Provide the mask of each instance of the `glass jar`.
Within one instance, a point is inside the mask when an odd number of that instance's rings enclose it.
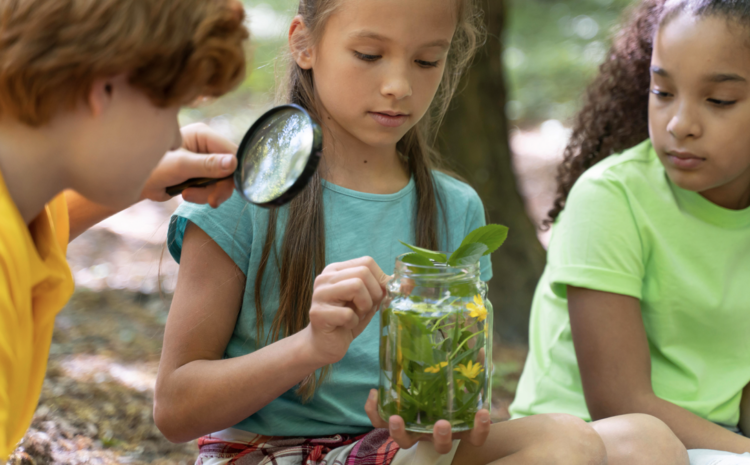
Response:
[[[479,409],[490,409],[491,396],[492,306],[486,298],[486,284],[480,280],[479,263],[467,266],[421,266],[401,262],[403,255],[397,258],[394,277],[387,283],[387,295],[381,306],[379,413],[386,421],[392,415],[401,415],[408,431],[430,433],[435,422],[441,419],[449,420],[455,433],[473,428],[474,416]]]

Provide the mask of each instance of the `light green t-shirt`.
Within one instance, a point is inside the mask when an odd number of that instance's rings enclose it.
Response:
[[[697,193],[681,189],[670,181],[649,140],[621,154],[609,157],[588,170],[574,185],[564,210],[554,226],[545,272],[535,292],[530,323],[530,352],[510,411],[514,418],[541,413],[568,413],[590,421],[584,397],[572,339],[566,297],[566,285],[632,296],[640,299],[642,316],[648,338],[652,368],[652,385],[656,395],[708,420],[725,425],[738,424],[741,391],[750,381],[750,208],[739,211],[724,209],[710,202]]]
[[[379,376],[379,317],[374,319],[352,343],[345,357],[333,367],[332,374],[317,391],[312,400],[303,404],[292,389],[234,427],[262,435],[299,437],[365,433],[373,428],[363,408],[370,389],[377,387]],[[406,187],[397,193],[386,195],[368,194],[347,189],[328,183],[323,183],[324,221],[326,232],[326,264],[340,262],[370,255],[386,274],[392,274],[397,256],[409,250],[398,242],[414,243],[413,219],[416,202],[415,182],[411,180]],[[188,221],[193,222],[210,236],[235,262],[247,277],[241,312],[225,352],[225,358],[239,357],[257,350],[256,329],[255,282],[268,224],[268,210],[247,204],[236,194],[217,209],[188,203],[182,204],[175,213],[170,224],[168,243],[171,254],[179,263],[184,232]],[[435,184],[442,198],[444,210],[440,209],[438,224],[441,249],[449,251],[456,250],[467,233],[485,224],[484,208],[476,192],[466,184],[439,172],[434,172]],[[276,260],[270,259],[263,280],[264,328],[268,333],[279,304],[279,284]],[[481,279],[488,282],[492,275],[489,255],[481,259]],[[276,231],[284,231],[289,207],[281,207]],[[283,235],[278,233],[276,245],[280,252]],[[216,402],[232,402],[232,399],[216,399]]]

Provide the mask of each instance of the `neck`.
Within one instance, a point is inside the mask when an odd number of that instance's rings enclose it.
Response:
[[[41,212],[46,204],[66,188],[64,165],[64,137],[54,122],[35,128],[7,118],[0,120],[0,171],[13,201],[28,226]]]
[[[396,151],[396,145],[374,147],[366,144],[348,133],[335,123],[331,122],[324,128],[323,157],[321,164],[321,176],[327,181],[346,188],[362,192],[378,194],[389,194],[397,192],[402,189],[408,184],[410,177],[408,168]]]
[[[703,197],[715,204],[726,209],[737,210],[741,210],[750,207],[750,168],[739,176],[738,176],[730,182],[726,184],[700,192]]]

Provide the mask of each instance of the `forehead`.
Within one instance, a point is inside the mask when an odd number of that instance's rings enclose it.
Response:
[[[688,14],[679,14],[670,20],[659,29],[655,37],[652,60],[653,64],[665,69],[671,76],[683,76],[702,77],[718,73],[738,74],[750,80],[750,50],[748,46],[750,35],[746,29],[722,17],[713,16],[698,17]]]
[[[406,40],[426,43],[438,39],[444,39],[450,41],[456,28],[458,0],[340,0],[338,7],[326,26],[327,32],[329,27],[340,34],[353,37],[366,36],[370,33],[392,40]]]

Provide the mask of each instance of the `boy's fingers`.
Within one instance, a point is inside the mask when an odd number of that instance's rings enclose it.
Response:
[[[212,154],[208,155],[193,153],[184,150],[176,152],[180,154],[179,169],[181,176],[186,179],[195,178],[222,178],[231,175],[234,171],[237,165],[237,161],[235,156],[230,154]]]
[[[181,132],[183,140],[183,148],[195,153],[201,153],[205,154],[216,153],[224,153],[235,154],[237,150],[237,145],[221,135],[204,123],[194,123],[181,128]]]

